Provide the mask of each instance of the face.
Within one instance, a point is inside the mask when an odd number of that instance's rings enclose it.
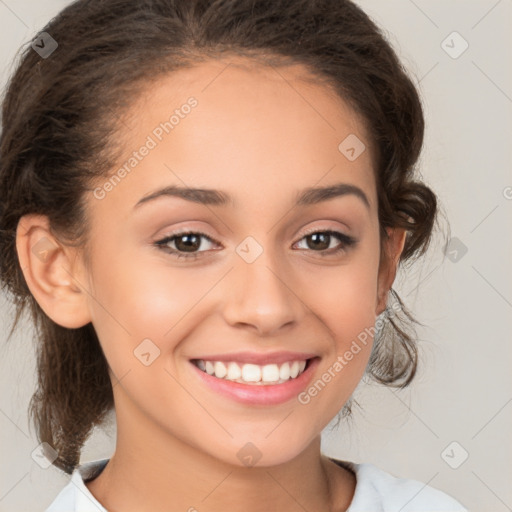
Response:
[[[367,333],[375,324],[379,286],[380,245],[376,189],[369,143],[362,124],[348,106],[325,87],[301,79],[307,72],[299,67],[274,69],[254,65],[240,66],[220,60],[175,73],[156,82],[142,94],[126,122],[131,128],[118,136],[127,151],[110,179],[99,180],[88,196],[90,265],[82,271],[88,289],[87,308],[112,372],[119,433],[133,438],[151,433],[187,445],[213,457],[238,466],[257,456],[261,465],[281,464],[305,450],[347,401],[365,371],[373,341]],[[334,186],[328,195],[309,190]]]

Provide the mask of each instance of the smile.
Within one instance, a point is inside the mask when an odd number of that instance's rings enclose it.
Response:
[[[282,384],[290,380],[295,379],[303,373],[307,365],[307,360],[299,360],[289,361],[279,364],[270,364],[260,365],[249,363],[243,364],[232,361],[218,361],[198,359],[191,362],[201,370],[209,375],[217,378],[239,383],[257,385],[271,385]]]
[[[208,393],[212,392],[216,395],[247,405],[273,406],[296,400],[298,395],[306,388],[312,379],[321,360],[318,354],[295,351],[276,351],[268,352],[240,351],[230,353],[204,354],[189,359],[190,366],[201,384]]]

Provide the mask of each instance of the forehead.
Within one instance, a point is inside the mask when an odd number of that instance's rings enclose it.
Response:
[[[282,195],[305,188],[347,182],[365,189],[373,208],[376,201],[371,146],[362,120],[342,99],[303,66],[297,65],[282,67],[268,66],[251,60],[235,57],[208,61],[167,74],[147,84],[141,91],[126,119],[129,129],[121,129],[116,136],[126,150],[118,165],[126,163],[135,150],[146,145],[152,148],[129,169],[129,174],[109,195],[109,199],[136,204],[143,194],[165,184],[222,189],[235,199],[234,207],[256,196],[263,200],[282,199]]]

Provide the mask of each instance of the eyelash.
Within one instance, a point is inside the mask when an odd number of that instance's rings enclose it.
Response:
[[[322,257],[332,256],[349,249],[357,244],[357,240],[354,238],[343,233],[337,231],[326,229],[328,230],[314,230],[306,232],[299,242],[311,235],[316,234],[322,234],[329,235],[337,239],[341,242],[338,248],[328,249],[320,251],[316,251],[309,249],[299,249],[302,250],[306,250],[318,253]],[[199,254],[206,251],[200,251],[192,253],[184,253],[167,247],[168,244],[176,239],[186,235],[198,235],[220,246],[221,244],[204,233],[197,231],[184,231],[175,233],[153,243],[160,249],[174,256],[178,259],[182,258],[192,260],[197,259]]]

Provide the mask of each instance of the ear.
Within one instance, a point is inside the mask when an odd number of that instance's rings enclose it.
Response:
[[[386,228],[388,237],[383,240],[383,247],[381,253],[381,261],[379,266],[378,279],[378,288],[376,310],[376,315],[380,314],[386,309],[388,294],[395,279],[400,256],[404,247],[407,233],[405,229],[401,228]]]
[[[16,246],[21,268],[30,291],[41,308],[55,323],[67,328],[80,328],[91,321],[87,301],[87,293],[82,284],[85,280],[81,259],[77,257],[76,249],[65,245],[51,232],[49,221],[46,216],[33,214],[22,216],[18,224],[16,235]]]

